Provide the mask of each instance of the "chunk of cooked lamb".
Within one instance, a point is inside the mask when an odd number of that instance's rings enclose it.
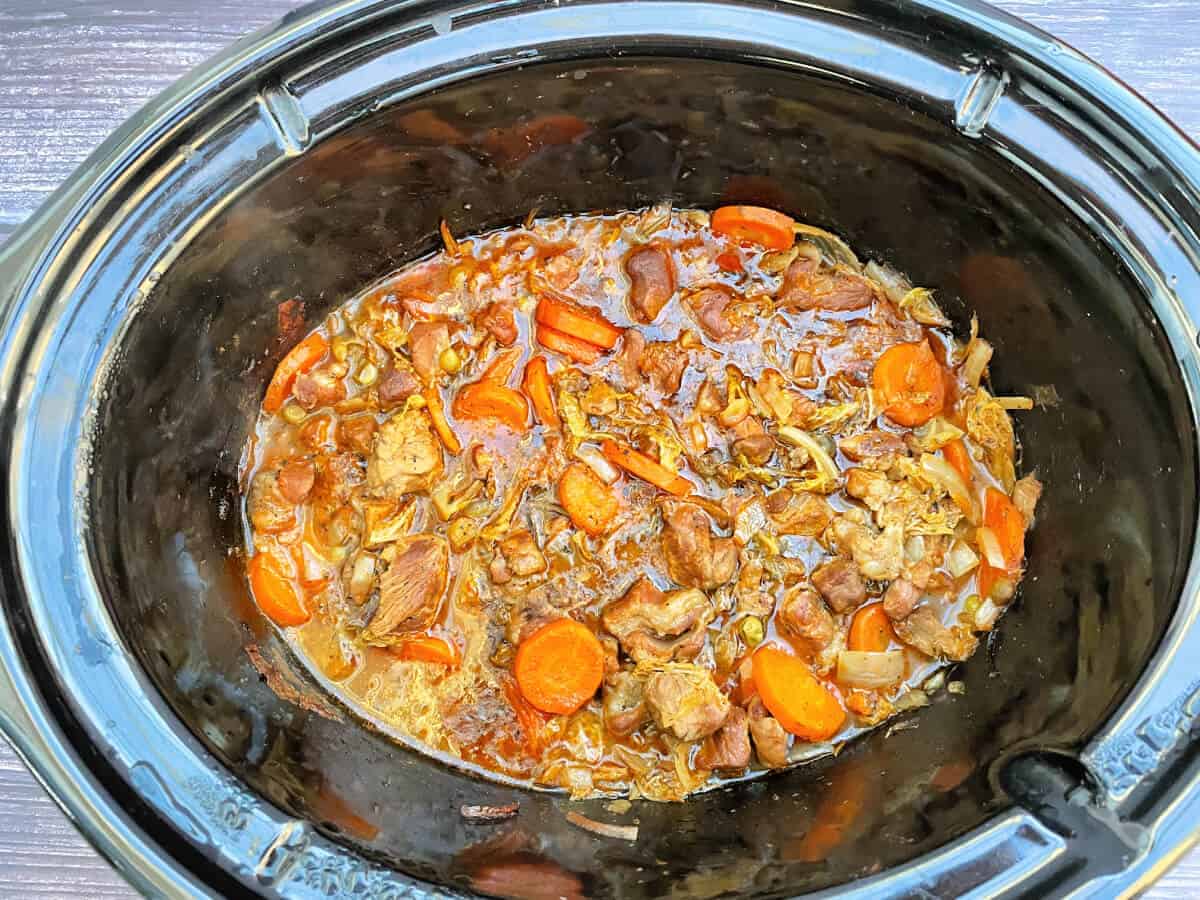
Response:
[[[860,276],[837,269],[831,271],[824,269],[817,260],[801,255],[789,265],[776,299],[778,304],[783,307],[803,310],[820,309],[834,311],[856,310],[868,306],[874,298],[874,291],[870,283]]]
[[[379,581],[379,604],[364,632],[366,641],[380,641],[392,633],[425,629],[435,621],[448,580],[449,546],[445,538],[431,533],[404,537],[394,545],[395,555]]]
[[[520,530],[510,534],[499,543],[499,549],[504,559],[508,571],[513,576],[521,578],[544,572],[549,568],[546,559],[531,532],[527,530]]]
[[[700,769],[730,771],[742,771],[750,764],[751,749],[748,718],[744,710],[738,707],[732,707],[723,725],[705,740],[695,758],[695,763]]]
[[[821,565],[812,574],[813,585],[833,610],[839,613],[845,613],[858,608],[865,600],[867,596],[866,586],[855,563],[850,560],[839,557]]]
[[[610,732],[616,735],[627,735],[638,729],[647,719],[649,714],[646,707],[643,680],[630,671],[620,671],[608,677],[605,682],[602,697],[602,707],[606,726]]]
[[[977,639],[970,631],[959,625],[947,627],[931,607],[923,605],[902,620],[893,623],[894,632],[902,642],[930,657],[962,661],[969,657],[977,645]]]
[[[625,262],[625,268],[630,280],[629,304],[636,319],[644,324],[653,322],[675,292],[675,278],[673,265],[669,253],[663,248],[651,244],[632,251]]]
[[[730,702],[715,683],[709,670],[690,663],[669,663],[649,675],[645,687],[645,698],[656,724],[662,729],[670,732],[682,741],[697,741],[713,733],[723,725],[731,709]]]
[[[799,640],[807,651],[815,667],[822,672],[830,670],[836,661],[836,656],[839,649],[841,633],[828,609],[817,592],[805,586],[800,586],[787,591],[780,605],[778,620],[781,627],[787,634]]]
[[[374,448],[367,465],[367,482],[371,491],[377,495],[396,497],[409,493],[426,490],[441,476],[443,469],[442,447],[433,430],[427,413],[420,409],[406,409],[383,422],[376,432]]]
[[[922,594],[921,589],[908,578],[900,578],[893,581],[885,592],[883,600],[883,608],[888,617],[894,621],[903,619],[910,615],[920,601]]]
[[[687,296],[685,303],[706,335],[714,341],[726,343],[744,340],[754,335],[754,325],[751,321],[729,308],[735,303],[735,294],[728,288],[721,285],[713,285],[701,288]]]
[[[732,538],[718,538],[712,532],[709,517],[694,505],[683,503],[670,504],[665,513],[665,526],[662,537],[662,546],[669,576],[678,584],[705,590],[712,590],[730,581],[734,576],[737,565],[737,548]]]
[[[704,647],[707,625],[716,616],[713,604],[702,591],[694,589],[675,591],[665,594],[644,577],[637,580],[621,599],[607,605],[602,613],[603,626],[619,640],[624,651],[637,662],[687,661],[695,658]]]
[[[754,696],[747,708],[749,729],[752,737],[756,753],[761,763],[771,769],[788,765],[788,751],[790,736],[780,723],[769,714],[759,697]]]

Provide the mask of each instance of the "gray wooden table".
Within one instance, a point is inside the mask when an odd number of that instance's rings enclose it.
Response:
[[[293,0],[0,0],[0,242],[124,119],[179,76],[243,34],[267,24],[301,3]],[[1188,134],[1200,139],[1200,0],[997,0],[999,6],[1055,34],[1105,65],[1172,117]],[[0,740],[0,896],[27,898],[74,897],[102,898],[131,897],[134,891],[88,846],[9,749]],[[1144,895],[1159,900],[1200,897],[1200,852],[1197,848]]]

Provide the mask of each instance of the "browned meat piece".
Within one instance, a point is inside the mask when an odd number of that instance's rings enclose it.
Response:
[[[379,604],[364,633],[364,638],[369,641],[379,641],[394,632],[420,630],[432,624],[436,617],[448,579],[449,546],[444,538],[430,533],[404,537],[395,544],[396,556],[380,579]]]
[[[732,538],[717,538],[712,535],[708,516],[692,504],[677,503],[671,505],[665,515],[666,526],[662,536],[662,545],[669,575],[677,584],[709,591],[733,579],[737,564],[737,550]]]
[[[675,289],[675,280],[672,262],[666,250],[655,246],[644,246],[631,253],[624,264],[631,282],[629,302],[635,318],[646,325],[653,322],[672,296]]]
[[[449,331],[446,322],[418,322],[410,328],[409,341],[412,364],[417,374],[428,384],[434,380],[440,371],[440,357],[442,352],[449,347]]]
[[[873,429],[841,439],[837,444],[844,455],[853,462],[860,463],[871,468],[889,466],[893,458],[899,455],[907,455],[907,448],[903,440],[897,435],[878,429]]]
[[[755,559],[743,560],[734,592],[738,612],[761,617],[769,616],[775,605],[773,595],[762,587],[764,568],[762,562]]]
[[[501,346],[512,346],[516,341],[519,333],[512,308],[505,304],[496,302],[489,305],[478,316],[477,325],[490,333]]]
[[[715,341],[722,342],[731,342],[745,340],[754,334],[754,325],[742,315],[728,308],[736,301],[733,292],[727,287],[716,285],[702,288],[686,297],[686,305],[706,335]]]
[[[689,353],[676,342],[655,342],[646,345],[640,356],[637,365],[638,371],[649,379],[652,385],[665,396],[672,396],[679,390],[684,372],[689,362]]]
[[[867,596],[866,587],[855,564],[848,559],[837,558],[815,569],[812,575],[812,583],[832,609],[838,613],[844,613],[854,610],[864,602]]]
[[[765,433],[761,433],[739,438],[731,444],[731,454],[735,459],[740,456],[745,458],[752,465],[760,466],[766,464],[773,454],[776,446],[774,438]]]
[[[368,461],[367,474],[368,485],[374,493],[396,497],[409,493],[428,489],[442,475],[443,465],[441,444],[433,431],[427,413],[419,409],[408,409],[384,421],[377,431],[373,453]]]
[[[772,493],[766,497],[766,511],[780,533],[798,535],[815,538],[821,535],[833,519],[833,511],[826,500],[818,495],[806,492],[798,492],[785,488]]]
[[[671,732],[682,741],[697,741],[715,732],[725,721],[731,708],[729,701],[716,685],[707,669],[688,663],[670,663],[653,672],[646,681],[645,698],[656,724],[662,729]]]
[[[255,475],[249,490],[247,504],[247,513],[252,525],[255,530],[267,533],[277,533],[285,531],[293,527],[295,523],[295,504],[287,499],[281,492],[277,472],[264,470]]]
[[[605,628],[618,638],[624,651],[637,662],[687,661],[695,658],[704,647],[707,625],[715,616],[714,606],[703,592],[695,589],[676,591],[665,594],[644,577],[638,579],[621,599],[607,605],[602,612],[602,621]]]
[[[277,483],[280,494],[287,500],[294,504],[298,504],[304,502],[314,486],[316,474],[315,465],[311,459],[302,459],[288,462],[279,469]]]
[[[545,572],[549,566],[533,535],[527,530],[521,530],[512,533],[499,543],[499,549],[505,561],[508,571],[515,577],[522,578]]]
[[[748,706],[749,729],[753,739],[754,747],[760,762],[767,767],[774,768],[782,767],[788,765],[788,749],[790,737],[781,724],[768,713],[760,698],[755,696]]]
[[[1032,526],[1034,522],[1036,505],[1042,493],[1042,483],[1030,475],[1020,479],[1015,483],[1012,493],[1012,500],[1028,526]]]
[[[365,477],[360,458],[352,453],[339,453],[323,460],[318,468],[315,489],[321,501],[342,504],[349,502],[356,489],[364,483]]]
[[[887,525],[882,532],[876,533],[865,525],[863,520],[856,519],[851,513],[862,511],[851,510],[836,517],[830,530],[841,552],[849,552],[864,577],[874,580],[891,580],[900,576],[903,566],[903,528],[895,523]]]
[[[865,468],[856,467],[846,470],[845,490],[848,495],[862,501],[870,509],[878,511],[895,493],[892,483],[885,473]]]
[[[751,754],[748,720],[745,711],[738,707],[732,707],[723,725],[714,734],[707,738],[695,757],[695,763],[698,768],[709,770],[736,771],[743,770],[749,765]]]
[[[868,306],[874,298],[874,292],[869,282],[858,276],[841,270],[827,271],[822,269],[817,261],[803,256],[793,261],[785,274],[782,286],[776,299],[781,306],[804,310],[819,309],[835,311],[856,310]]]
[[[405,403],[410,396],[420,393],[422,386],[418,376],[410,364],[403,360],[397,360],[392,368],[387,371],[378,384],[377,390],[381,406],[386,410]]]
[[[367,413],[344,419],[339,426],[339,440],[344,442],[355,452],[364,456],[368,456],[373,448],[374,435],[377,425],[373,415]]]
[[[302,373],[296,377],[293,388],[293,394],[296,400],[304,409],[311,411],[319,407],[335,404],[346,398],[346,388],[342,380],[326,370],[319,369],[312,372]]]
[[[609,731],[616,735],[627,735],[638,729],[647,720],[648,714],[645,703],[643,681],[631,672],[622,671],[609,676],[604,685],[602,703],[605,724]]]
[[[893,623],[894,632],[901,641],[928,656],[960,661],[969,657],[976,647],[977,640],[971,632],[959,625],[948,627],[944,625],[935,611],[930,606],[921,606],[904,619]]]
[[[883,602],[884,611],[891,620],[900,620],[906,618],[915,608],[922,596],[921,591],[913,582],[905,578],[898,578],[891,583],[884,595]]]
[[[839,630],[826,605],[815,591],[805,585],[788,590],[781,602],[778,621],[783,630],[801,641],[815,665],[822,670],[828,670],[835,660]]]
[[[642,379],[639,365],[641,357],[646,345],[645,338],[638,329],[630,328],[625,330],[621,343],[621,348],[614,358],[616,369],[619,374],[620,385],[624,391],[634,391],[642,385]]]

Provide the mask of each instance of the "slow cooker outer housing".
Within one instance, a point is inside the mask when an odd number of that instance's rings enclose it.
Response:
[[[342,4],[306,9],[242,43],[172,89],[114,135],[2,250],[5,547],[0,723],[28,762],[86,833],[137,887],[150,893],[390,897],[467,890],[482,866],[515,859],[574,873],[587,894],[782,894],[836,888],[861,896],[1110,892],[1138,887],[1193,840],[1197,800],[1194,527],[1198,164],[1195,148],[1132,93],[1060,43],[978,3],[655,3]],[[280,353],[274,306],[298,292],[313,325],[350,290],[423,252],[440,216],[462,233],[513,222],[534,204],[548,212],[633,206],[668,197],[700,206],[731,198],[777,204],[939,288],[960,325],[974,308],[998,346],[996,382],[1015,390],[1054,383],[1062,401],[1023,419],[1026,454],[1049,484],[1023,599],[1004,619],[996,641],[963,668],[966,696],[942,698],[885,741],[879,733],[824,764],[707,794],[681,806],[637,805],[642,837],[629,847],[566,826],[560,798],[473,779],[393,744],[328,703],[246,601],[237,565],[236,455],[261,389]],[[562,110],[586,118],[593,133],[507,168],[469,143],[423,136],[408,114],[430,108],[468,133]],[[820,855],[805,840],[824,803],[853,801],[860,813]],[[522,800],[521,817],[499,829],[466,825],[458,804]],[[331,796],[361,815],[331,812]]]

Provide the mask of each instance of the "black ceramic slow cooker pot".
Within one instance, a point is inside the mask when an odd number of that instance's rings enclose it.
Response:
[[[1200,299],[1200,155],[1178,132],[1115,80],[1055,40],[977,2],[884,0],[346,2],[308,8],[240,44],[154,102],[106,143],[4,248],[0,261],[0,453],[4,459],[0,724],[47,787],[132,883],[149,894],[388,898],[478,890],[533,896],[700,897],[841,891],[847,896],[1113,895],[1142,885],[1190,844],[1200,817],[1200,638],[1194,546],[1197,509],[1197,304]],[[318,690],[249,601],[239,556],[238,459],[266,380],[283,351],[276,305],[299,296],[311,326],[355,289],[431,249],[439,218],[466,234],[543,213],[638,207],[668,198],[683,207],[759,201],[841,234],[857,248],[936,288],[962,329],[974,311],[997,346],[995,384],[1046,401],[1021,419],[1024,467],[1047,483],[1022,594],[991,639],[957,674],[967,687],[818,763],[662,806],[639,801],[627,814],[578,804],[593,819],[641,824],[636,843],[600,837],[565,822],[566,798],[472,778],[375,733]],[[459,806],[518,801],[519,816],[495,826],[465,822]],[[529,138],[522,153],[486,153],[479,136],[515,127]],[[585,121],[587,133],[563,136],[545,123],[565,113]]]

